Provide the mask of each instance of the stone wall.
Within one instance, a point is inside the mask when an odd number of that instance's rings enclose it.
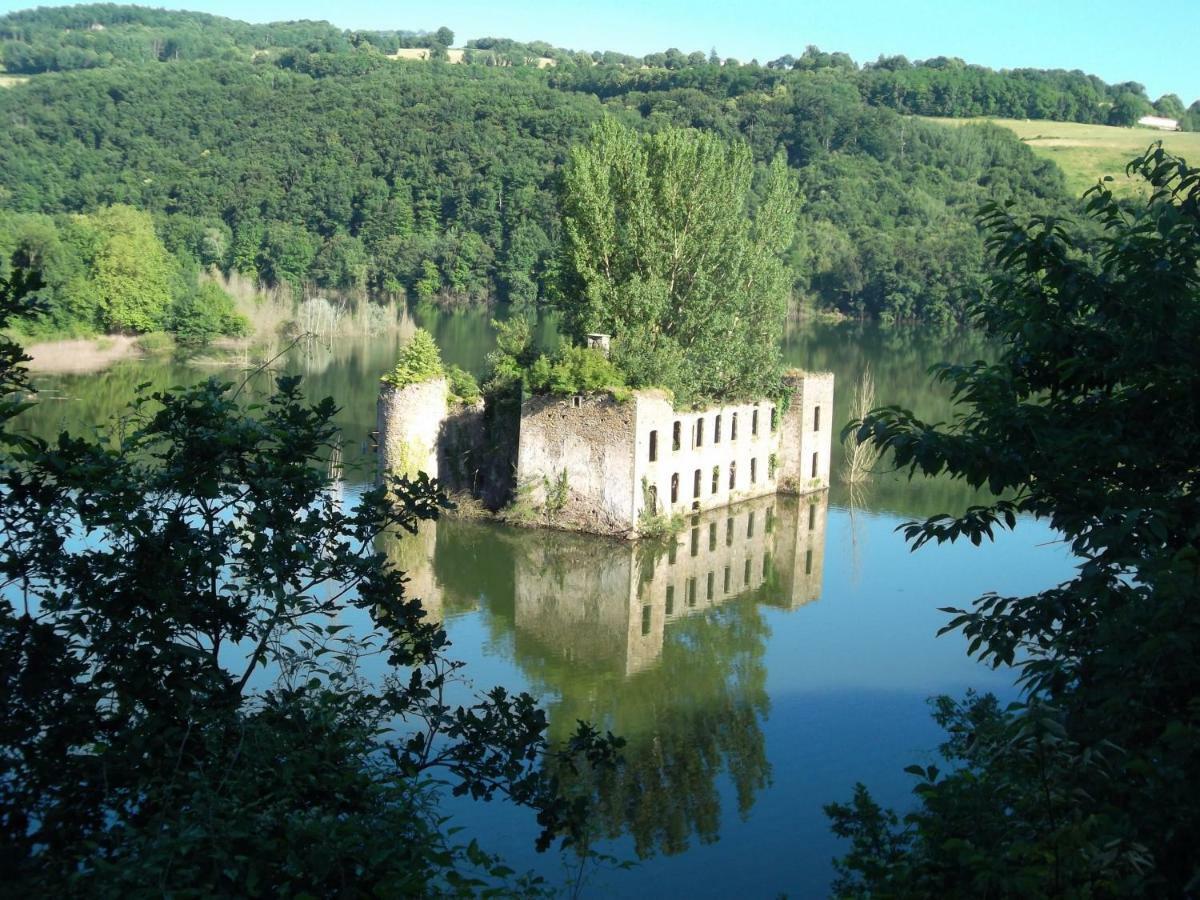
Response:
[[[791,493],[805,493],[828,488],[829,482],[832,446],[834,377],[831,372],[818,373],[792,373],[785,377],[785,382],[793,391],[788,407],[782,416],[779,455],[779,489]]]
[[[634,470],[635,402],[619,402],[607,393],[601,392],[571,397],[533,396],[522,403],[517,465],[517,502],[543,510],[546,522],[562,528],[631,537],[635,530],[634,505],[635,474]]]
[[[660,392],[644,391],[636,393],[635,500],[634,520],[640,520],[643,515],[663,515],[720,508],[741,501],[775,493],[778,434],[771,427],[773,405],[772,401],[714,406],[700,410],[676,410]]]
[[[439,476],[438,460],[442,425],[447,416],[448,384],[446,378],[437,378],[399,388],[382,381],[377,406],[377,423],[380,471],[413,477],[419,472],[426,472],[432,479]]]
[[[439,432],[437,447],[439,481],[449,490],[478,494],[481,489],[481,468],[485,451],[485,433],[484,404],[481,399],[473,403],[454,403],[447,410]]]

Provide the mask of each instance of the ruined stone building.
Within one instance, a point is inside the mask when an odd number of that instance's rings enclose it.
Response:
[[[801,494],[828,489],[833,432],[833,374],[794,372],[784,380],[790,394],[781,409],[773,400],[715,405],[700,409],[676,409],[665,392],[641,389],[622,399],[605,390],[572,396],[534,395],[523,399],[503,437],[497,441],[497,420],[493,416],[490,435],[482,404],[448,406],[448,386],[444,377],[399,388],[383,385],[377,410],[381,469],[412,474],[422,470],[454,487],[479,494],[506,472],[497,473],[496,460],[506,461],[515,474],[514,492],[518,502],[550,511],[546,521],[559,528],[633,538],[661,517],[714,509],[779,492]]]

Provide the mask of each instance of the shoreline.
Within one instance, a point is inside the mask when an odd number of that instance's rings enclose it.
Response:
[[[82,374],[98,372],[121,360],[141,358],[146,355],[139,345],[137,338],[126,335],[106,335],[93,338],[81,338],[45,341],[40,341],[24,348],[25,353],[32,358],[25,364],[29,371],[50,374]]]

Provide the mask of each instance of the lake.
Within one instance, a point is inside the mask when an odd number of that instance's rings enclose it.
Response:
[[[962,484],[880,475],[852,493],[836,477],[841,456],[834,447],[834,486],[826,495],[762,499],[692,518],[673,546],[651,546],[448,518],[384,548],[411,575],[410,587],[442,621],[477,690],[500,684],[541,696],[555,736],[565,736],[581,718],[626,737],[626,765],[598,788],[594,849],[634,865],[591,864],[583,874],[584,896],[824,896],[833,875],[831,860],[841,851],[820,807],[848,799],[856,781],[864,781],[884,804],[904,808],[912,781],[903,766],[934,761],[941,734],[929,716],[928,697],[974,688],[1012,697],[1012,675],[971,662],[959,635],[935,636],[948,617],[938,607],[964,605],[985,592],[1026,595],[1068,578],[1072,559],[1045,524],[1026,519],[991,545],[927,547],[911,554],[895,528],[912,518],[959,510],[979,498]],[[492,341],[486,313],[417,311],[394,333],[294,351],[279,363],[282,370],[303,373],[310,397],[332,396],[340,406],[347,502],[373,478],[371,441],[379,376],[392,366],[404,334],[418,323],[433,332],[446,360],[481,374]],[[937,422],[953,414],[943,389],[931,385],[925,369],[938,360],[961,362],[989,356],[980,337],[839,324],[790,327],[784,349],[789,364],[836,373],[836,427],[846,421],[852,388],[867,364],[876,378],[878,403],[897,403]],[[22,419],[29,431],[49,437],[65,426],[78,432],[117,417],[139,383],[165,388],[216,374],[237,379],[239,361],[152,359],[124,362],[95,375],[35,376],[41,402]],[[559,885],[573,878],[572,858],[533,852],[534,817],[501,803],[476,804],[447,797],[446,809],[487,849],[501,854],[517,869],[534,868]]]

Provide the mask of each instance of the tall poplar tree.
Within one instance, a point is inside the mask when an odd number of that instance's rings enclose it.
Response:
[[[574,150],[564,174],[561,299],[567,333],[578,342],[590,331],[613,334],[613,357],[633,385],[659,385],[672,389],[681,400],[698,400],[760,395],[775,388],[780,368],[779,340],[786,312],[788,284],[782,256],[793,240],[796,213],[796,187],[781,156],[756,173],[749,148],[741,142],[727,144],[710,134],[673,128],[650,135],[639,135],[610,118],[595,125],[589,143]]]

